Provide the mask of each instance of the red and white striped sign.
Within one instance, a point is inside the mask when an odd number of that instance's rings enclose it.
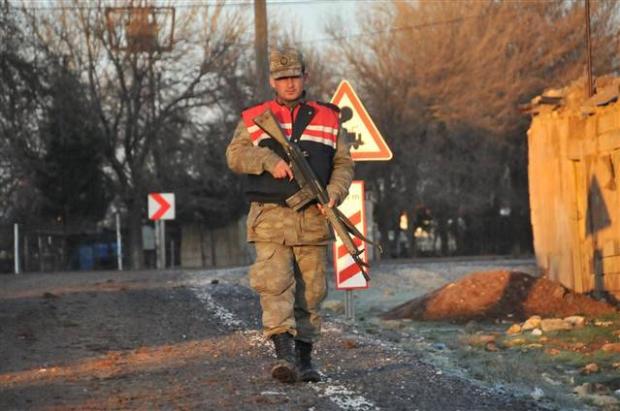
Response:
[[[355,262],[338,236],[333,248],[334,258],[334,264],[336,279],[336,289],[341,290],[368,288],[368,283],[364,277],[359,266]],[[348,217],[360,232],[366,237],[367,231],[365,212],[365,202],[364,181],[357,180],[352,182],[348,195],[344,201],[338,208],[344,215]],[[363,248],[364,252],[360,256],[364,262],[368,262],[368,254],[366,250],[366,243],[354,237],[354,242],[359,248]]]
[[[175,197],[174,193],[150,193],[148,196],[148,215],[150,220],[171,220],[175,219]]]

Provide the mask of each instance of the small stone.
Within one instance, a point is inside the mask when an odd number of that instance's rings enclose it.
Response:
[[[620,368],[620,362],[614,362],[613,364],[612,362],[612,366],[615,370],[616,369]]]
[[[341,342],[342,347],[346,349],[353,349],[358,347],[358,343],[355,341],[351,339],[346,339]]]
[[[585,343],[581,342],[576,342],[570,345],[571,350],[576,351],[580,351],[585,348],[587,347]]]
[[[489,343],[495,343],[496,337],[493,335],[486,335],[482,334],[480,335],[476,335],[466,336],[463,340],[463,342],[469,345],[476,346],[481,346],[485,345]]]
[[[601,327],[610,327],[612,324],[613,326],[613,321],[607,321],[599,320],[595,320],[594,323],[596,326]]]
[[[437,350],[445,350],[447,347],[447,345],[443,343],[435,343],[431,346]]]
[[[506,334],[511,335],[519,334],[521,331],[521,326],[518,324],[513,324],[506,332]]]
[[[588,383],[587,382],[583,384],[575,387],[573,390],[574,393],[579,396],[582,397],[586,396],[594,392],[593,385],[590,383]]]
[[[549,384],[554,386],[558,386],[562,384],[561,382],[557,381],[552,378],[546,373],[543,372],[541,375],[542,379]]]
[[[541,317],[537,315],[533,316],[529,318],[523,323],[522,330],[525,331],[537,328],[539,328],[541,323]]]
[[[589,375],[594,373],[598,373],[600,371],[600,367],[595,363],[589,363],[580,370],[581,375]]]
[[[545,350],[545,353],[551,356],[555,356],[560,354],[562,352],[558,349],[554,348],[549,348]]]
[[[543,319],[541,322],[541,327],[544,332],[554,331],[558,331],[571,330],[573,325],[561,319],[557,318],[553,318],[551,319]]]
[[[219,280],[217,279],[212,279],[211,282],[211,284],[215,285],[219,284]]]
[[[606,352],[610,352],[619,353],[620,351],[620,343],[605,343],[601,348],[602,351]]]
[[[565,321],[569,323],[575,328],[581,328],[585,326],[586,320],[584,316],[568,316],[570,317],[565,317],[564,320]]]
[[[536,328],[532,330],[531,335],[536,336],[541,336],[543,333],[541,329],[537,328]]]
[[[495,352],[500,351],[495,343],[496,342],[488,342],[485,346],[485,350],[489,352]]]
[[[522,338],[516,338],[514,339],[506,340],[503,342],[504,346],[508,347],[509,348],[522,345],[526,343],[526,340]]]

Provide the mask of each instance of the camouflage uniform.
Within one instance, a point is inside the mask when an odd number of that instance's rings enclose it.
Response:
[[[273,203],[252,202],[247,220],[247,240],[255,244],[257,258],[249,273],[251,285],[260,295],[264,333],[266,337],[286,332],[294,335],[295,339],[311,343],[319,337],[321,321],[318,308],[327,294],[326,275],[326,246],[333,237],[328,222],[315,204],[297,212],[288,207]],[[253,145],[247,129],[242,120],[238,125],[226,152],[229,167],[236,173],[257,174],[272,171],[281,158],[268,148]],[[344,137],[340,132],[338,139],[331,176],[326,189],[338,205],[346,196],[353,177],[353,162]]]

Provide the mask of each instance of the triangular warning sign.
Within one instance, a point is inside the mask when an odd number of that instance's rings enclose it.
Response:
[[[346,130],[351,145],[351,152],[353,160],[358,161],[384,161],[392,159],[392,153],[377,128],[348,81],[343,80],[339,85],[331,101],[341,109],[341,117],[342,125]]]

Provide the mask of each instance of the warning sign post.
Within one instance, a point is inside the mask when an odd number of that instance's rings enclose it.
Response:
[[[351,155],[354,161],[387,161],[393,158],[392,152],[359,98],[348,81],[342,80],[330,102],[340,107],[340,122],[351,148]],[[334,263],[336,279],[336,289],[345,291],[345,317],[354,320],[353,289],[368,289],[368,284],[360,269],[354,262],[341,241],[337,239],[334,248]],[[367,237],[367,228],[365,210],[364,181],[354,181],[350,189],[348,198],[338,207],[355,225],[360,232]],[[356,240],[356,245],[364,250],[361,256],[364,262],[368,262],[367,244]]]

